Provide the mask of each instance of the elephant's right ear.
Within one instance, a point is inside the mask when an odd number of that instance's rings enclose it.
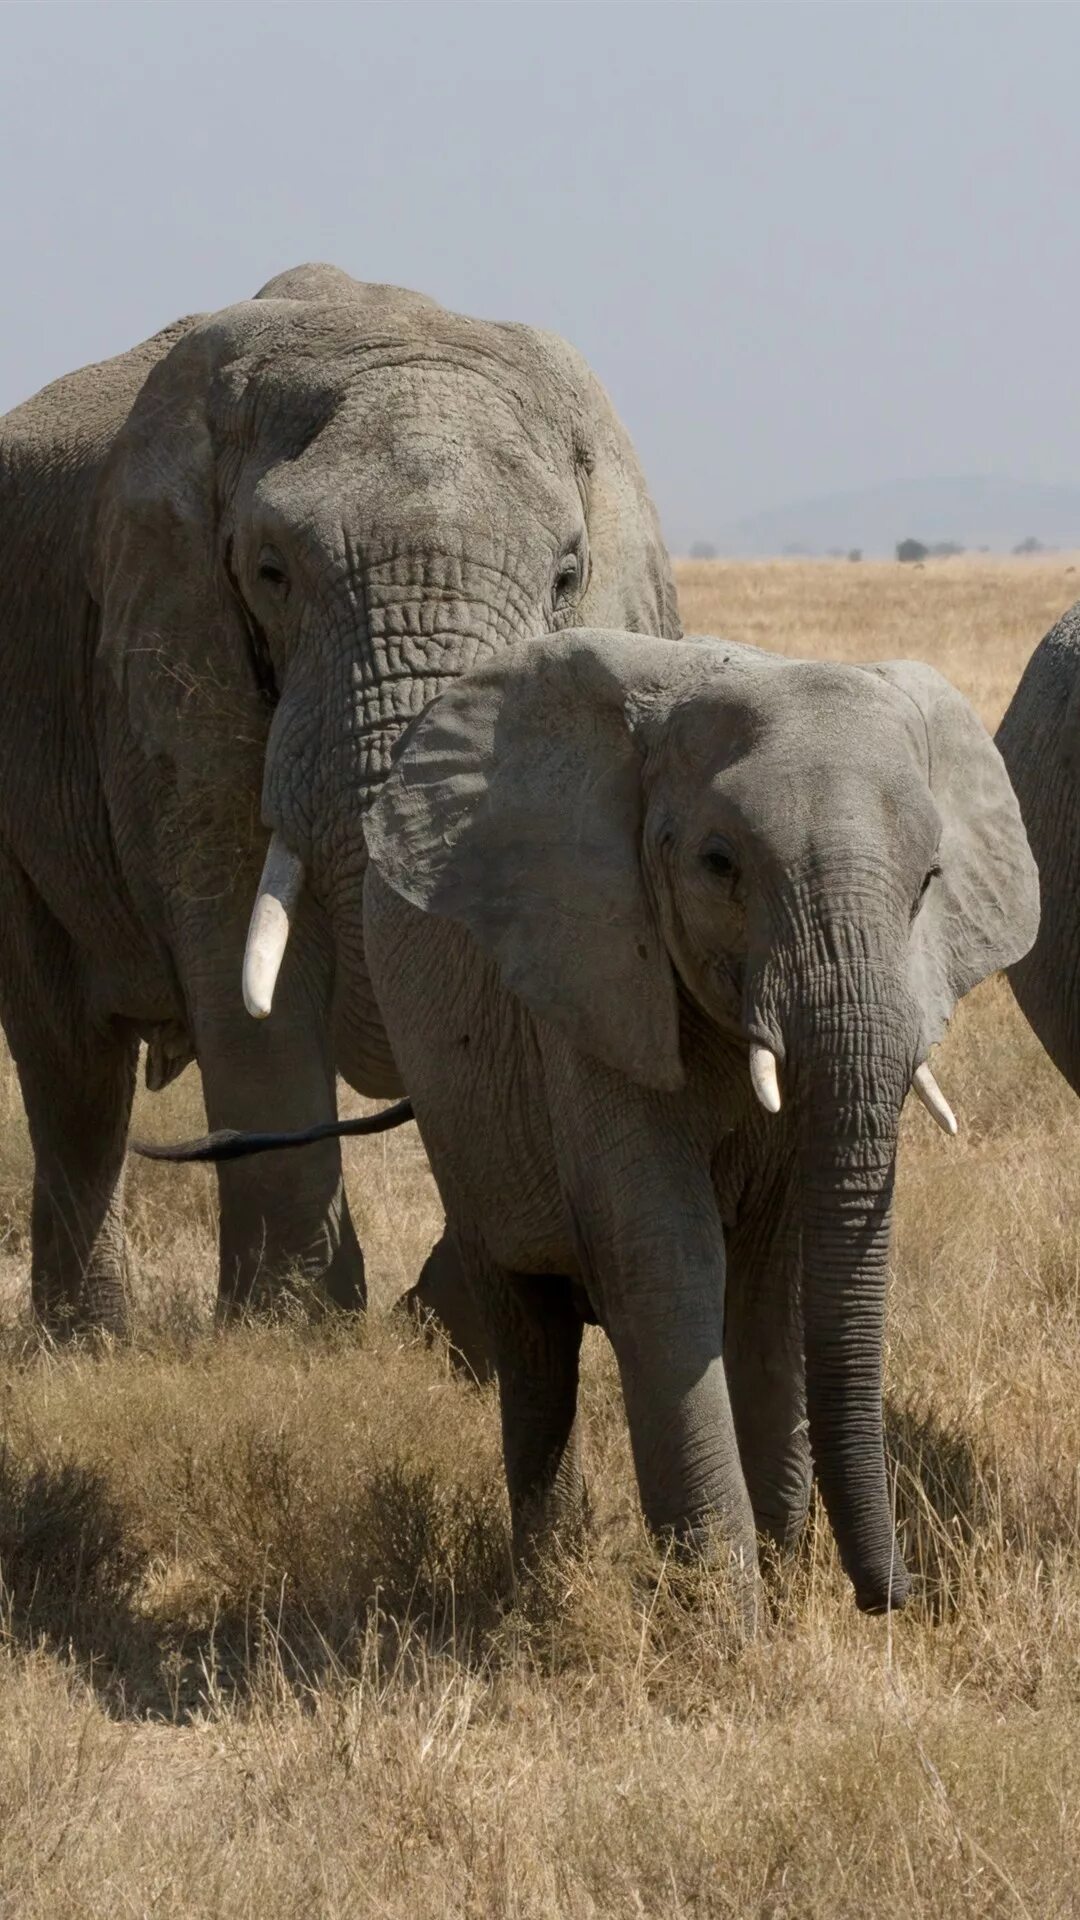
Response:
[[[643,807],[640,750],[627,715],[628,674],[641,651],[668,653],[664,643],[627,636],[574,632],[513,647],[494,664],[463,676],[436,698],[403,738],[390,776],[364,822],[369,853],[381,875],[400,896],[431,913],[459,921],[498,967],[506,987],[581,1049],[641,1084],[670,1091],[683,1085],[675,977],[647,896],[639,859]]]
[[[623,630],[675,640],[683,636],[673,572],[656,510],[631,438],[605,389],[583,356],[560,336],[544,332],[537,336],[567,382],[567,396],[582,449],[581,484],[585,500],[590,558],[590,580],[577,612],[581,628]]]
[[[101,611],[97,661],[120,698],[106,701],[108,725],[122,724],[148,758],[171,762],[180,788],[204,782],[214,761],[236,786],[239,754],[251,752],[251,782],[256,791],[268,719],[253,671],[250,633],[222,560],[226,537],[221,522],[212,420],[213,397],[234,348],[227,321],[218,317],[192,326],[150,370],[104,464],[96,499],[93,592]]]

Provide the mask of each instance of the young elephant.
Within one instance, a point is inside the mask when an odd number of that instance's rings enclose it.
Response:
[[[718,1527],[752,1566],[755,1528],[790,1541],[806,1513],[811,1461],[860,1606],[872,1611],[902,1602],[908,1583],[894,1540],[882,1445],[881,1384],[884,1299],[898,1121],[913,1076],[950,1131],[954,1124],[924,1065],[959,996],[1032,945],[1038,922],[1037,874],[999,754],[967,703],[932,669],[905,661],[869,669],[800,663],[742,647],[580,632],[536,642],[453,685],[414,724],[365,828],[374,870],[365,889],[365,935],[378,1000],[449,1217],[483,1304],[500,1384],[509,1492],[518,1547],[577,1501],[575,1409],[581,1321],[595,1315],[617,1351],[643,1508],[652,1527],[703,1541]]]
[[[886,1271],[899,1114],[912,1081],[943,1127],[956,1126],[925,1062],[960,995],[1028,949],[1037,928],[1037,881],[1016,804],[997,751],[967,703],[932,669],[906,661],[863,669],[804,663],[721,642],[666,643],[631,635],[581,631],[530,643],[454,683],[412,725],[365,827],[371,860],[365,891],[365,942],[381,1010],[488,1333],[500,1387],[507,1477],[517,1551],[572,1516],[581,1492],[575,1421],[582,1322],[598,1319],[616,1348],[643,1508],[651,1527],[708,1551],[721,1536],[754,1590],[755,1527],[785,1544],[799,1534],[807,1509],[812,1463],[859,1605],[872,1612],[903,1604],[909,1583],[895,1543],[883,1450],[881,1388]]]

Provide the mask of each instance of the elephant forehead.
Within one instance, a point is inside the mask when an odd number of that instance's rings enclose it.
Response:
[[[369,552],[392,556],[413,547],[459,553],[497,565],[510,548],[525,548],[540,555],[576,534],[584,519],[584,501],[569,450],[539,449],[517,429],[511,414],[464,423],[461,414],[437,407],[434,394],[428,410],[387,422],[383,435],[370,420],[337,418],[310,442],[300,457],[251,464],[239,484],[235,504],[247,514],[259,538],[298,537],[320,553],[332,550],[349,560],[357,541]]]
[[[738,674],[686,704],[678,716],[679,751],[671,773],[704,825],[736,820],[751,838],[789,851],[792,857],[825,839],[875,840],[906,859],[908,841],[915,863],[931,850],[941,825],[929,785],[926,731],[919,709],[901,693],[852,670],[777,660],[764,666],[759,658],[750,674]]]
[[[398,362],[369,365],[353,375],[321,437],[325,449],[344,448],[392,457],[398,469],[415,481],[444,470],[456,449],[461,457],[482,456],[502,478],[521,466],[556,466],[564,473],[573,469],[576,453],[571,414],[542,383],[504,377],[489,365],[455,357],[425,355]]]
[[[214,315],[194,330],[187,353],[207,368],[221,430],[251,438],[266,429],[315,431],[338,414],[350,415],[346,430],[352,435],[363,425],[376,439],[437,396],[455,390],[454,410],[480,421],[508,408],[518,427],[543,439],[572,412],[572,397],[553,359],[532,331],[471,320],[431,305],[343,303],[255,300]]]
[[[696,687],[680,701],[674,716],[675,742],[683,757],[699,768],[710,759],[718,772],[748,756],[766,759],[773,764],[818,764],[825,770],[871,759],[886,778],[903,771],[915,771],[925,780],[928,770],[927,732],[921,711],[902,690],[859,669],[816,662],[797,662],[756,650],[729,648],[723,653],[701,651]]]
[[[380,579],[406,586],[441,586],[469,597],[490,598],[532,590],[535,575],[546,586],[560,540],[575,532],[573,494],[538,496],[539,489],[496,487],[467,463],[445,477],[410,486],[390,469],[382,486],[377,472],[336,484],[326,478],[312,487],[273,484],[257,488],[240,540],[244,551],[262,541],[276,542],[302,565],[310,565],[321,579],[328,565],[352,577],[359,567],[374,592]]]
[[[844,753],[834,753],[826,740],[792,751],[776,750],[756,759],[746,758],[714,778],[706,808],[719,827],[735,821],[750,842],[791,868],[825,856],[842,860],[865,857],[872,866],[884,861],[901,873],[924,869],[941,836],[941,818],[927,783],[911,760],[886,756],[874,742],[848,742]]]
[[[900,688],[857,667],[820,662],[786,661],[768,684],[769,723],[798,738],[800,726],[812,732],[838,754],[846,745],[849,750],[861,740],[902,757],[913,757],[925,773],[928,763],[926,726],[919,709]]]

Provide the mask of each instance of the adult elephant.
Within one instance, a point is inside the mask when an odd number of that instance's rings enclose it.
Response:
[[[362,942],[363,809],[384,775],[395,736],[452,677],[517,641],[580,617],[677,633],[675,591],[654,511],[628,437],[586,362],[555,335],[461,317],[408,290],[360,284],[330,266],[305,266],[271,281],[252,301],[178,323],[119,358],[65,377],[10,414],[0,426],[0,554],[3,558],[5,690],[0,723],[0,1015],[18,1069],[33,1142],[32,1302],[53,1323],[123,1324],[127,1291],[120,1181],[139,1040],[147,1041],[147,1084],[159,1088],[197,1057],[211,1125],[243,1127],[259,1116],[286,1128],[334,1117],[336,1068],[364,1093],[398,1089],[367,986]],[[305,1158],[221,1169],[220,1287],[225,1306],[246,1300],[257,1279],[301,1267],[340,1305],[363,1300],[363,1268],[333,1139]]]
[[[653,1527],[710,1550],[719,1534],[742,1569],[751,1608],[756,1529],[789,1543],[806,1517],[812,1463],[859,1605],[874,1612],[903,1603],[908,1581],[894,1538],[883,1449],[881,1387],[886,1277],[899,1116],[912,1084],[947,1132],[956,1124],[926,1064],[959,996],[1029,947],[1038,921],[1038,881],[1004,765],[969,704],[933,669],[908,661],[856,668],[797,662],[744,647],[582,632],[533,643],[458,680],[415,723],[367,820],[366,936],[370,969],[486,1332],[500,1385],[507,1480],[519,1553],[575,1512],[580,1492],[576,1413],[581,1324],[598,1319],[616,1348],[643,1510]]]
[[[1080,603],[1072,607],[1034,650],[999,729],[996,741],[1010,773],[1040,875],[1042,910],[1038,936],[1029,953],[1009,970],[1010,982],[1020,1006],[1052,1060],[1076,1092],[1080,1093]]]

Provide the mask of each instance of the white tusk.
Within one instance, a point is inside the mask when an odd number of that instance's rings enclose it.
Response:
[[[925,1061],[915,1071],[912,1083],[914,1090],[926,1109],[945,1133],[954,1137],[958,1130],[957,1121],[951,1108],[942,1093],[928,1065]]]
[[[270,1015],[277,980],[288,940],[291,920],[304,883],[304,864],[276,832],[271,837],[250,922],[244,958],[242,979],[244,1003],[249,1014],[257,1020]]]
[[[777,1064],[775,1056],[769,1048],[759,1044],[752,1044],[750,1050],[750,1073],[755,1096],[766,1111],[774,1114],[780,1111],[781,1099],[777,1074]]]

